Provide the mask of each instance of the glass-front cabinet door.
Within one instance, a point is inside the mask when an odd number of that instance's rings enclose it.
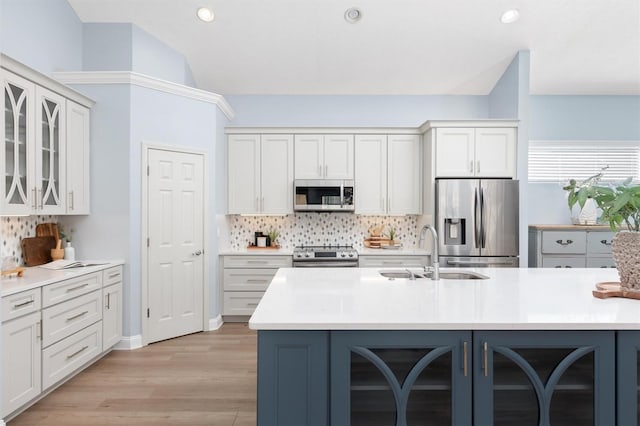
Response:
[[[357,331],[332,332],[331,341],[331,425],[372,426],[432,426],[471,425],[471,333],[464,331],[392,331]]]
[[[616,362],[617,366],[617,425],[622,426],[640,426],[640,331],[619,331],[617,334],[617,358]]]
[[[606,426],[615,424],[615,332],[611,331],[506,332],[474,332],[474,424],[534,426],[588,426],[597,425]]]
[[[35,202],[35,185],[33,173],[34,167],[34,148],[35,134],[33,126],[34,96],[35,86],[30,82],[12,73],[2,70],[2,77],[4,112],[0,123],[3,130],[0,164],[3,174],[0,186],[2,196],[0,208],[0,215],[19,215],[28,214],[33,211]]]
[[[41,87],[36,87],[36,97],[38,102],[36,112],[36,160],[37,209],[39,213],[52,214],[60,214],[65,213],[65,139],[65,126],[66,122],[65,107],[66,103],[65,98]]]

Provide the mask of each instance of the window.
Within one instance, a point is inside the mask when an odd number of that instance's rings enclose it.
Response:
[[[598,173],[603,167],[610,166],[605,172],[602,181],[609,182],[620,182],[632,175],[635,182],[640,181],[640,141],[530,141],[528,156],[528,182],[565,182],[571,179],[581,180]]]

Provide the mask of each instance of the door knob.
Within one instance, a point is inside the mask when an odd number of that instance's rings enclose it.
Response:
[[[203,253],[202,250],[198,250],[195,252],[191,254],[194,256],[198,256],[202,254]]]

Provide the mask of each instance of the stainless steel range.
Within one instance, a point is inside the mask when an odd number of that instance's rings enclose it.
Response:
[[[293,267],[358,267],[358,252],[351,246],[302,246],[294,248],[293,255]]]

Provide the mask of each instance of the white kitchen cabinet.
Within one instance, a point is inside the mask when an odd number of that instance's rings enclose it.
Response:
[[[103,322],[102,320],[103,331],[102,335],[103,339],[102,350],[107,350],[112,347],[120,341],[122,337],[122,321],[123,311],[122,303],[123,299],[122,286],[122,267],[118,266],[104,271],[104,287],[102,292],[103,310]]]
[[[73,277],[57,281],[49,277],[43,280],[41,286],[16,293],[10,293],[2,295],[2,415],[6,422],[37,400],[41,393],[69,378],[99,358],[101,354],[109,350],[120,341],[122,334],[122,266],[118,265],[99,271],[72,276],[74,271],[69,270],[65,276]]]
[[[429,261],[430,257],[429,255],[386,255],[382,254],[378,255],[367,255],[359,255],[359,267],[364,268],[421,268],[425,266],[430,265]]]
[[[2,323],[2,417],[6,416],[39,395],[41,391],[41,326],[40,309],[35,312]]]
[[[516,129],[507,127],[457,128],[437,128],[435,144],[435,177],[487,177],[516,178]]]
[[[242,320],[246,321],[246,317],[252,314],[279,268],[292,267],[292,257],[285,255],[228,255],[221,257],[222,302],[223,300],[222,313],[225,321],[233,320],[240,315]]]
[[[354,179],[354,136],[333,134],[323,135],[295,135],[295,179]]]
[[[420,161],[421,157],[420,140],[419,135],[357,135],[355,141],[355,159],[356,213],[360,214],[383,215],[419,214],[421,206],[421,176]]]
[[[72,101],[66,100],[66,151],[67,155],[66,168],[66,212],[71,215],[90,214],[90,208],[90,109]]]
[[[615,263],[612,257],[611,246],[614,233],[610,231],[608,226],[555,225],[530,225],[529,230],[529,267],[558,268],[615,268]]]
[[[293,212],[293,135],[263,135],[251,134],[249,135],[230,135],[228,141],[228,214],[288,214]]]
[[[0,149],[0,173],[4,176],[0,184],[0,211],[5,215],[56,214],[87,214],[89,203],[89,111],[87,107],[93,104],[90,100],[66,87],[23,66],[8,58],[3,57],[5,69],[1,69],[2,97],[5,110],[0,119],[0,127],[3,131]],[[71,132],[67,135],[67,126]]]
[[[35,162],[36,168],[37,211],[42,214],[66,214],[65,196],[66,192],[66,112],[66,103],[65,98],[43,87],[36,86],[36,148],[35,152],[36,156]]]
[[[0,117],[0,122],[2,129],[2,144],[0,151],[1,159],[0,163],[2,179],[0,185],[2,195],[0,211],[3,215],[28,215],[35,210],[35,143],[35,106],[35,85],[29,81],[17,75],[5,70],[1,70],[4,112]]]

